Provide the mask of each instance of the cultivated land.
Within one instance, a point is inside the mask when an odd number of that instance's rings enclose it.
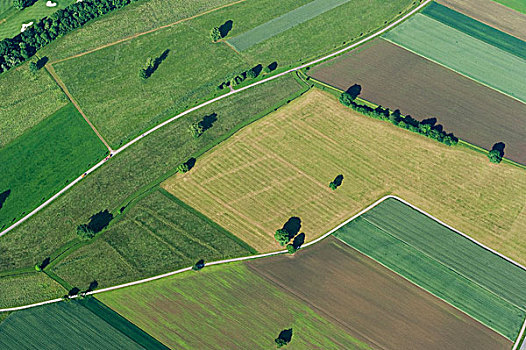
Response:
[[[293,258],[285,255],[251,261],[247,264],[251,269],[317,310],[331,321],[360,336],[375,348],[386,349],[508,349],[511,343],[501,336],[378,264],[349,247],[330,237],[296,254]]]
[[[389,199],[335,232],[335,236],[347,244],[378,261],[406,278],[468,314],[513,341],[516,339],[526,315],[526,299],[524,292],[526,285],[526,271],[497,256],[395,199]]]
[[[272,235],[291,217],[296,216],[302,220],[301,230],[309,241],[321,235],[385,194],[396,194],[451,225],[524,264],[526,252],[523,236],[526,224],[526,180],[523,169],[505,164],[492,166],[485,155],[461,146],[449,147],[381,121],[362,116],[343,106],[333,97],[318,90],[313,90],[275,113],[249,126],[218,147],[198,159],[198,166],[186,174],[175,176],[164,183],[163,187],[260,251],[271,251],[279,248]],[[334,192],[327,186],[339,173],[344,175],[343,185]]]
[[[33,272],[26,273],[15,276],[6,276],[0,277],[0,308],[9,307],[16,305],[21,305],[60,297],[68,292],[59,284],[43,273],[36,273],[33,268]]]
[[[53,272],[71,284],[80,288],[87,288],[91,281],[96,280],[99,288],[118,284],[171,271],[192,265],[200,259],[210,261],[255,254],[255,251],[231,234],[216,226],[189,208],[185,207],[168,193],[160,191],[155,191],[139,201],[129,210],[124,219],[117,222],[97,241],[74,252],[54,267]]]
[[[121,329],[115,328],[110,325],[111,320],[103,319],[90,310],[91,306],[83,307],[84,302],[71,301],[52,304],[21,311],[11,314],[0,326],[0,344],[3,349],[37,348],[42,349],[70,348],[81,349],[99,348],[110,349],[144,349],[137,342],[133,341],[129,334],[124,333]],[[152,339],[151,344],[159,343]],[[163,348],[162,346],[154,347],[149,348]]]
[[[77,225],[88,222],[89,217],[102,210],[108,209],[117,215],[121,207],[126,206],[140,193],[147,189],[150,183],[170,172],[178,165],[192,156],[196,156],[227,137],[232,133],[253,120],[261,117],[300,92],[305,87],[291,76],[286,76],[217,102],[176,121],[160,129],[151,137],[147,137],[113,158],[106,165],[87,177],[33,218],[0,239],[0,270],[5,271],[20,268],[31,267],[49,257],[55,257],[65,249],[78,242],[75,233]],[[196,122],[213,113],[217,113],[217,120],[199,139],[194,139],[189,132],[190,123]],[[108,260],[108,266],[122,262]],[[7,298],[10,296],[0,294],[0,298]],[[103,260],[106,254],[102,252],[100,256]],[[83,266],[79,269],[84,270],[88,266]],[[128,281],[133,280],[130,276]]]
[[[526,13],[526,1],[524,0],[495,0],[498,2],[508,7],[520,12],[525,13]]]
[[[273,341],[283,329],[293,328],[292,340],[287,349],[310,349],[314,348],[327,349],[339,348],[352,349],[368,349],[369,347],[355,339],[339,327],[316,313],[301,301],[251,272],[242,264],[231,264],[219,267],[208,267],[198,273],[192,272],[152,282],[147,284],[101,294],[100,299],[116,311],[171,348],[182,349],[204,348],[209,349],[245,349],[268,348],[275,346]]]
[[[526,59],[526,42],[504,32],[500,31],[474,19],[440,4],[433,2],[421,12],[429,17],[464,33],[523,59]]]
[[[526,103],[526,86],[523,82],[526,70],[526,61],[470,36],[421,14],[417,14],[382,37],[431,60],[513,97]]]
[[[39,123],[48,116],[67,104],[66,97],[60,89],[45,70],[41,70],[34,74],[28,71],[28,63],[19,68],[11,70],[0,75],[0,96],[2,96],[2,102],[0,108],[0,148],[4,147],[10,142]]]
[[[438,118],[438,124],[442,124],[447,132],[451,132],[466,141],[489,150],[497,142],[505,142],[505,157],[526,165],[526,126],[523,119],[526,114],[526,105],[489,88],[476,83],[469,79],[384,40],[377,40],[353,52],[346,54],[310,70],[309,74],[317,79],[344,90],[355,84],[359,84],[362,88],[360,96],[369,101],[394,109],[400,109],[403,114],[408,114],[419,120]]]
[[[0,150],[0,163],[4,168],[3,175],[0,179],[0,192],[4,195],[0,211],[0,226],[2,230],[35,208],[61,189],[70,181],[76,178],[104,157],[107,151],[104,146],[72,104],[68,104],[12,142]]]
[[[522,14],[500,4],[492,0],[439,0],[440,3],[449,7],[466,15],[500,30],[526,41],[526,15]]]

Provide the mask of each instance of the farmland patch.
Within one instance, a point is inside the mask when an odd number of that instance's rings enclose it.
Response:
[[[6,276],[0,277],[0,308],[19,306],[55,298],[63,296],[67,292],[63,287],[43,273],[32,272],[13,276]]]

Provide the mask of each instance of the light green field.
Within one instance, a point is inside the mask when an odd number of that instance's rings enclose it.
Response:
[[[526,86],[524,82],[526,78],[526,61],[522,59],[445,25],[422,14],[418,14],[383,36],[385,39],[471,78],[488,86],[516,98],[526,103]]]
[[[0,299],[0,308],[25,305],[31,303],[39,302],[60,297],[68,292],[58,283],[43,273],[32,272],[19,275],[15,277],[5,276],[0,278],[0,295],[2,296]]]
[[[333,9],[351,0],[315,0],[308,3],[256,27],[233,38],[227,41],[239,51],[243,51],[257,44],[289,29],[299,24],[314,18],[321,14]]]
[[[22,10],[15,9],[12,5],[12,0],[3,0],[0,4],[0,40],[8,37],[10,38],[20,33],[21,31],[22,24],[32,22],[36,22],[42,18],[50,15],[58,10],[62,9],[77,1],[75,0],[56,0],[57,6],[53,7],[46,7],[46,0],[38,0],[32,5]]]
[[[526,0],[493,0],[495,1],[502,4],[515,10],[526,14]]]
[[[526,298],[524,292],[526,285],[526,271],[523,270],[450,230],[424,215],[394,199],[389,199],[335,232],[336,237],[374,259],[418,285],[436,295],[512,340],[516,338],[526,313]]]
[[[197,273],[191,272],[163,279],[146,284],[101,294],[99,299],[160,341],[173,349],[207,349],[216,348],[219,343],[223,349],[260,349],[275,348],[274,340],[282,329],[293,328],[293,339],[286,349],[363,349],[367,347],[327,320],[317,314],[298,299],[289,295],[249,270],[243,264],[232,264],[227,266],[208,267]]]
[[[28,69],[28,64],[26,63],[18,69],[13,69],[0,75],[0,95],[2,99],[0,110],[0,149],[62,107],[67,103],[66,97],[47,72],[43,69],[34,74],[30,73]]]

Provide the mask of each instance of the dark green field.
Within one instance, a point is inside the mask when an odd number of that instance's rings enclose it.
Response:
[[[68,104],[14,141],[0,150],[0,164],[2,164],[3,172],[0,178],[0,229],[3,229],[28,213],[61,189],[69,182],[76,178],[96,163],[103,159],[107,150],[72,104]]]

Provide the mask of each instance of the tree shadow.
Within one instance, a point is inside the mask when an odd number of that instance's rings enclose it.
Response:
[[[341,174],[340,174],[336,176],[333,182],[334,182],[334,183],[337,187],[341,186],[342,182],[343,182],[344,176]]]
[[[278,63],[276,61],[272,62],[272,63],[268,65],[269,70],[272,71],[276,70],[278,66]]]
[[[48,258],[45,258],[41,264],[39,265],[42,270],[48,266],[50,262],[50,257],[46,257]]]
[[[170,51],[169,49],[166,49],[159,57],[155,58],[151,64],[143,70],[145,75],[144,78],[149,78],[159,67],[162,62],[167,58]]]
[[[437,122],[437,119],[433,117],[431,118],[430,118],[422,120],[421,124],[426,124],[431,126],[434,127]]]
[[[299,249],[303,244],[305,241],[305,233],[299,233],[294,239],[292,243],[292,244],[295,249]]]
[[[44,67],[47,63],[49,60],[50,59],[46,56],[45,56],[41,58],[36,62],[36,64],[38,69],[40,69]]]
[[[278,338],[275,339],[275,341],[278,345],[278,348],[287,344],[290,343],[290,342],[292,338],[293,332],[292,328],[288,329],[286,329],[281,331],[278,337]]]
[[[0,194],[0,209],[2,208],[6,200],[9,196],[11,192],[11,190],[9,189],[5,191],[1,193]]]
[[[68,291],[68,296],[71,296],[69,297],[76,295],[80,292],[80,289],[76,287],[73,287],[72,289]]]
[[[260,64],[257,65],[252,68],[252,71],[254,71],[256,77],[259,76],[259,75],[262,71],[263,70],[263,66]]]
[[[192,268],[195,271],[201,270],[203,267],[204,269],[205,263],[204,259],[201,259],[195,263]]]
[[[106,209],[107,210],[101,211],[99,212],[90,217],[90,221],[87,225],[89,229],[95,233],[97,233],[101,231],[106,227],[108,226],[110,222],[113,218],[113,214],[111,213]]]
[[[95,280],[93,280],[89,285],[87,290],[86,291],[86,292],[90,292],[95,290],[98,286],[98,282]]]
[[[216,113],[212,113],[212,114],[204,116],[202,120],[199,123],[199,125],[203,128],[203,132],[211,128],[213,125],[217,120],[217,115]]]
[[[298,217],[291,217],[287,221],[282,228],[284,230],[289,234],[289,238],[291,238],[297,235],[300,230],[301,226],[301,219]]]
[[[501,142],[497,142],[499,143],[495,143],[492,148],[492,152],[493,150],[497,150],[501,155],[502,156],[504,155],[505,143]]]
[[[233,21],[231,20],[227,20],[226,22],[219,27],[219,30],[222,38],[226,37],[228,34],[232,29],[233,25]]]
[[[357,98],[361,93],[362,89],[361,85],[357,84],[354,84],[346,90],[346,94],[347,92],[351,97],[353,100]]]
[[[193,157],[189,159],[184,163],[188,166],[188,170],[190,170],[195,166],[196,162],[196,158]]]

